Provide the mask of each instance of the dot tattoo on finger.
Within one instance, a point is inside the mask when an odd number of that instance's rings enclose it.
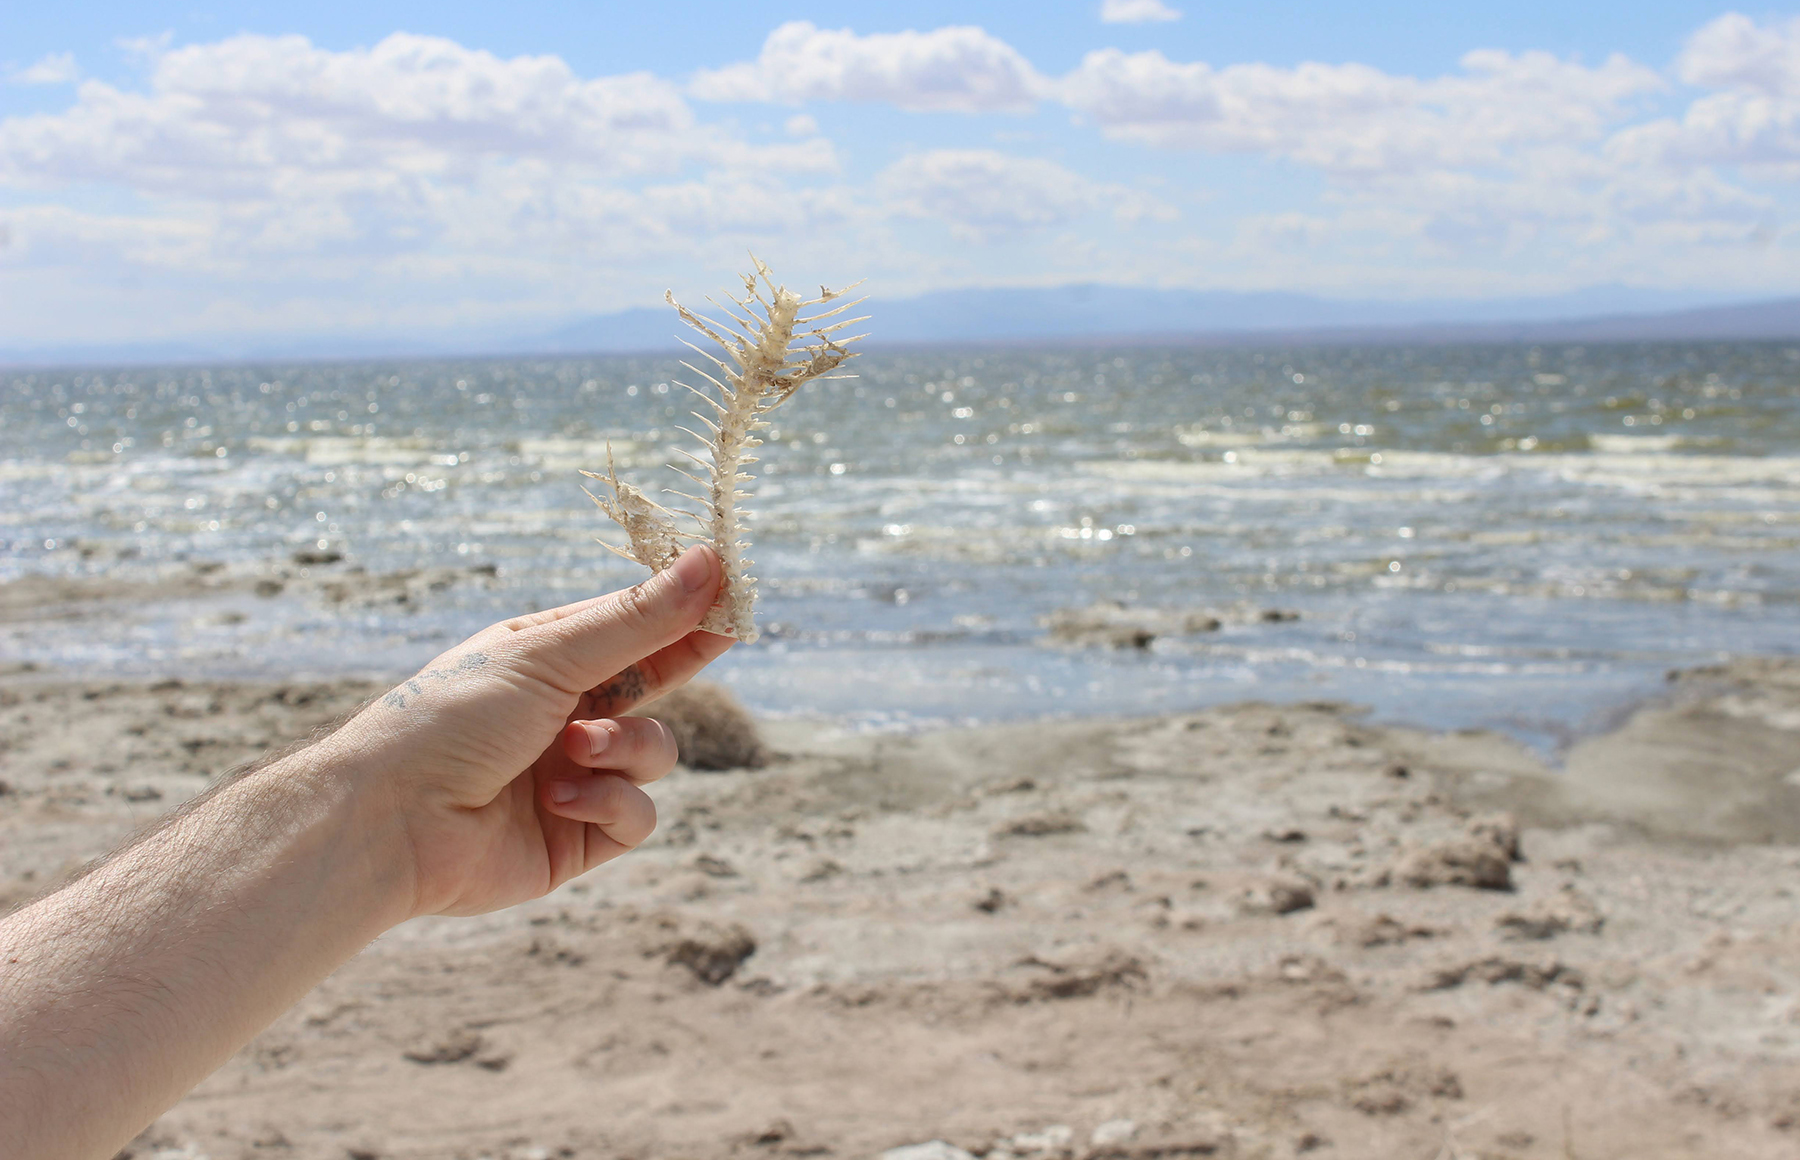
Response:
[[[597,708],[605,710],[603,716],[626,709],[643,699],[649,690],[648,683],[637,665],[629,667],[591,691],[591,695]]]

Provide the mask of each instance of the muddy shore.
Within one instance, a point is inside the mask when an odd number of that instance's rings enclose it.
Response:
[[[1787,1157],[1800,1152],[1800,776],[1800,664],[1749,660],[1673,676],[1664,697],[1568,753],[1560,769],[1493,733],[1434,734],[1370,725],[1352,706],[1243,704],[1149,720],[1058,721],[907,736],[851,734],[801,722],[764,726],[770,759],[761,769],[676,773],[658,789],[662,826],[646,848],[534,904],[474,920],[418,920],[381,938],[142,1136],[134,1158],[865,1156],[938,1140],[923,1156],[1052,1157]],[[244,760],[319,728],[380,690],[377,683],[69,682],[40,671],[0,675],[0,893],[13,906]]]

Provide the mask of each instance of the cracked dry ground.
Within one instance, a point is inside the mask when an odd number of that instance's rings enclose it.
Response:
[[[1684,677],[1610,736],[1578,745],[1558,772],[1499,737],[1373,727],[1342,706],[1234,706],[1155,720],[1050,722],[892,738],[783,724],[767,768],[712,775],[678,771],[659,790],[663,828],[646,848],[534,905],[474,920],[424,920],[396,930],[343,969],[132,1145],[134,1157],[559,1157],[863,1156],[932,1138],[995,1156],[1036,1138],[1044,1156],[1411,1157],[1786,1157],[1800,1154],[1800,937],[1791,892],[1800,858],[1786,773],[1800,763],[1800,679],[1789,665],[1749,662]],[[1,698],[7,886],[18,896],[184,791],[254,741],[302,732],[371,691],[352,681],[295,690],[240,685],[78,686],[12,681]],[[1130,1138],[1088,1145],[1094,1127],[1125,1118],[1139,1126]],[[82,713],[93,719],[78,744],[57,731]]]

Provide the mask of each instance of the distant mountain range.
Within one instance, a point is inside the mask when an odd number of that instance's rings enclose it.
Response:
[[[956,290],[891,301],[873,298],[857,311],[871,314],[872,341],[881,345],[966,344],[1081,344],[1116,341],[1209,344],[1387,344],[1756,340],[1800,340],[1800,298],[1743,302],[1717,295],[1602,287],[1551,297],[1482,300],[1348,301],[1293,293],[1166,290],[1074,284],[1060,288]],[[583,318],[540,333],[472,335],[467,332],[381,336],[243,336],[172,343],[76,344],[0,349],[0,365],[62,365],[354,358],[659,352],[677,349],[678,323],[668,309],[643,307]]]
[[[856,312],[873,315],[869,327],[880,344],[1061,342],[1118,339],[1182,342],[1328,342],[1602,341],[1800,338],[1800,299],[1753,302],[1720,301],[1720,296],[1603,287],[1554,297],[1495,300],[1345,301],[1292,293],[1161,290],[1084,285],[1044,289],[959,290],[889,301],[872,298]],[[521,347],[548,352],[615,351],[656,348],[655,339],[679,330],[667,310],[636,309],[586,319],[524,341]]]

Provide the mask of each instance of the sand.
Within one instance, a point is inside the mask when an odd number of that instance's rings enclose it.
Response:
[[[1246,704],[1147,720],[1067,720],[906,736],[849,734],[815,722],[764,723],[767,762],[758,770],[678,771],[657,789],[663,824],[647,847],[534,904],[473,920],[419,919],[392,932],[342,969],[131,1145],[133,1158],[861,1157],[937,1140],[913,1160],[1025,1157],[1769,1158],[1800,1156],[1800,786],[1800,663],[1748,660],[1672,677],[1665,696],[1570,750],[1560,769],[1493,733],[1432,734],[1371,724],[1352,706]],[[0,678],[0,896],[13,906],[240,762],[319,727],[378,691],[364,680],[295,684],[72,681],[16,669]]]

